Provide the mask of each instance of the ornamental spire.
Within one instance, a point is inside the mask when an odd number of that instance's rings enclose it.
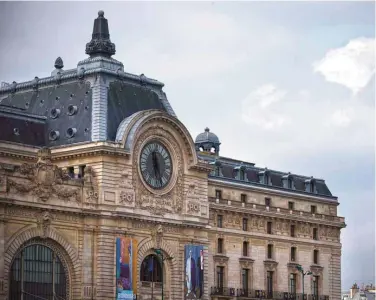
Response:
[[[90,55],[90,57],[101,56],[110,57],[115,54],[116,50],[115,49],[115,44],[111,42],[110,37],[108,26],[108,22],[106,18],[104,18],[104,13],[101,9],[98,13],[98,17],[94,20],[94,24],[93,29],[92,38],[90,42],[86,44],[86,54]]]

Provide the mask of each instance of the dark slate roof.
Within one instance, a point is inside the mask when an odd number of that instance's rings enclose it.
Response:
[[[90,57],[79,62],[76,69],[63,70],[64,64],[60,56],[54,63],[55,68],[50,77],[40,79],[36,77],[30,81],[21,83],[3,84],[0,88],[0,111],[3,112],[0,119],[0,140],[16,142],[24,144],[50,147],[96,140],[115,140],[117,129],[122,120],[136,112],[151,109],[160,109],[176,117],[162,89],[163,83],[147,77],[143,74],[137,75],[124,72],[123,64],[111,57],[115,52],[115,46],[110,39],[107,19],[105,19],[103,11],[99,11],[98,16],[94,21],[92,40],[86,44],[86,52]],[[39,139],[31,139],[26,127],[39,132],[32,133]],[[21,126],[20,121],[21,116],[29,121]],[[95,134],[99,127],[101,131],[100,138]]]
[[[91,93],[90,84],[77,81],[72,82],[59,85],[46,86],[36,90],[29,90],[12,93],[0,94],[0,111],[4,112],[3,117],[0,121],[0,127],[3,133],[0,137],[1,140],[12,141],[16,141],[20,143],[41,146],[53,146],[88,141],[90,140],[91,118]],[[36,131],[33,135],[43,136],[43,139],[38,139],[38,142],[30,141],[30,132],[21,129],[15,138],[14,130],[15,126],[19,125],[11,115],[22,113],[23,118],[31,119],[36,118],[43,119],[43,125],[30,125],[36,123],[33,121],[28,121],[31,128]],[[70,127],[76,130],[74,137],[67,137],[67,131]],[[50,139],[49,136],[53,131],[60,136],[55,140]]]
[[[141,85],[125,83],[120,81],[115,81],[110,84],[108,95],[108,136],[110,140],[115,140],[118,127],[122,120],[139,111],[151,109],[159,109],[165,111],[167,111],[161,102],[157,93],[149,88]]]
[[[306,192],[305,185],[305,181],[313,179],[315,181],[316,191],[315,195],[336,199],[331,193],[324,180],[300,175],[281,172],[279,171],[257,167],[252,163],[243,162],[228,158],[200,153],[198,153],[199,158],[214,164],[216,162],[220,167],[222,172],[221,176],[216,176],[213,172],[208,176],[211,178],[215,178],[224,180],[230,182],[234,182],[267,187],[272,189],[283,190],[300,193],[312,194],[314,193]],[[271,185],[267,185],[261,182],[260,177],[260,173],[266,170],[268,171],[271,181]],[[282,178],[287,175],[290,175],[294,185],[294,189],[289,189],[284,187]],[[247,180],[240,180],[236,178],[237,170],[240,166],[244,166]]]
[[[207,142],[220,144],[220,142],[218,136],[212,132],[209,131],[211,130],[207,127],[206,127],[203,133],[198,134],[198,135],[195,140],[195,143],[205,143]]]

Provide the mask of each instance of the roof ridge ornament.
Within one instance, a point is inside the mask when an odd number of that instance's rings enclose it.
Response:
[[[55,61],[54,66],[55,68],[60,70],[63,69],[64,66],[62,58],[59,56]]]
[[[99,56],[110,57],[115,54],[116,50],[115,49],[115,44],[111,42],[110,37],[108,26],[108,22],[106,18],[104,18],[104,13],[101,9],[98,13],[98,17],[94,20],[94,24],[93,29],[92,38],[90,42],[86,44],[86,53],[92,57]]]

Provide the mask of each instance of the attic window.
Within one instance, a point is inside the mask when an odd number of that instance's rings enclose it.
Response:
[[[264,171],[260,171],[259,174],[260,183],[267,185],[272,185],[271,179],[269,171],[268,171],[266,167]]]
[[[293,178],[289,172],[287,175],[285,175],[282,177],[283,187],[289,189],[295,189],[294,182]]]
[[[215,172],[215,176],[220,176],[220,166],[216,166],[214,172]]]
[[[239,179],[241,180],[245,180],[245,171],[242,169],[240,169],[239,172]]]
[[[315,179],[311,177],[310,179],[306,180],[305,181],[305,191],[308,192],[317,194],[317,191]]]

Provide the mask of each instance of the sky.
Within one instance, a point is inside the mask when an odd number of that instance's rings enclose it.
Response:
[[[339,198],[338,214],[346,218],[347,228],[342,230],[342,289],[348,289],[354,283],[375,283],[375,173],[374,169],[375,79],[375,2],[258,2],[74,2],[64,3],[42,2],[0,2],[0,81],[8,82],[32,80],[36,75],[40,78],[50,76],[56,58],[61,55],[66,69],[75,68],[79,60],[86,59],[85,44],[90,41],[93,22],[99,10],[104,10],[109,26],[112,41],[116,44],[116,59],[124,63],[125,71],[157,79],[165,84],[164,90],[179,119],[185,124],[194,139],[207,125],[221,140],[221,155],[255,163],[259,166],[324,179],[332,193]]]

